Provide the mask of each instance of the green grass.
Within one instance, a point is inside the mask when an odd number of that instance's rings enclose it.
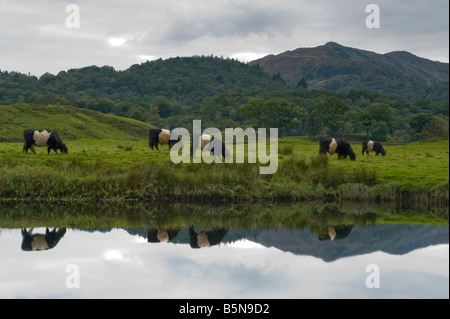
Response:
[[[338,160],[336,156],[318,157],[318,143],[292,138],[279,140],[279,169],[274,175],[259,175],[260,163],[252,164],[219,163],[175,164],[171,162],[167,146],[161,147],[159,151],[149,149],[147,139],[124,140],[108,139],[80,139],[67,142],[69,154],[47,154],[46,149],[36,148],[37,154],[22,154],[22,143],[0,143],[0,198],[6,201],[16,200],[61,201],[151,201],[211,202],[303,201],[314,200],[339,201],[347,200],[390,201],[415,204],[419,203],[448,205],[448,180],[449,166],[448,141],[429,143],[415,143],[399,146],[386,146],[387,153],[386,157],[362,156],[360,143],[352,145],[357,157],[356,161]]]
[[[23,131],[26,129],[45,129],[53,131],[57,131],[63,140],[71,140],[85,138],[128,140],[136,138],[144,138],[148,136],[148,130],[153,127],[150,124],[141,122],[136,120],[69,106],[43,105],[17,104],[13,105],[0,105],[0,137],[5,138],[23,138]]]

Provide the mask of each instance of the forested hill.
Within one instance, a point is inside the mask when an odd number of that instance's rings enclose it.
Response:
[[[294,84],[307,84],[309,89],[326,89],[336,91],[346,91],[363,89],[383,93],[399,95],[409,100],[418,99],[431,99],[439,101],[448,101],[449,64],[433,61],[419,57],[405,51],[398,51],[385,54],[379,54],[374,52],[348,47],[330,41],[324,45],[312,48],[300,48],[275,55],[270,55],[248,63],[252,65],[258,65],[266,71],[275,75],[279,74],[282,78]]]
[[[257,66],[253,66],[230,59],[226,59],[210,56],[193,56],[195,57],[172,58],[165,60],[160,59],[132,66],[124,71],[117,71],[108,66],[92,66],[60,72],[56,75],[46,73],[39,78],[18,73],[5,71],[0,76],[0,104],[12,104],[18,102],[50,104],[69,104],[81,107],[86,107],[99,98],[106,98],[116,103],[124,102],[135,103],[147,102],[152,103],[160,96],[180,104],[191,105],[202,102],[204,98],[226,91],[267,90],[287,90],[293,87],[278,77],[270,75]]]
[[[340,87],[333,90],[313,90],[314,80],[303,80],[296,84],[283,79],[280,73],[270,74],[257,65],[246,64],[235,60],[209,56],[180,57],[147,62],[119,71],[109,66],[92,66],[60,72],[56,75],[44,74],[39,78],[5,70],[0,73],[0,105],[8,105],[63,106],[67,105],[131,118],[158,127],[171,128],[182,127],[191,128],[194,119],[200,119],[205,127],[225,128],[246,126],[277,127],[280,135],[309,135],[313,137],[326,134],[340,135],[357,134],[383,141],[393,137],[402,142],[406,141],[448,136],[449,91],[447,82],[429,85],[426,80],[416,81],[413,75],[407,77],[380,67],[377,72],[368,75],[361,72],[359,59],[365,54],[369,57],[376,53],[359,52],[343,49],[340,55],[353,55],[354,72],[345,76],[332,75],[341,67],[345,70],[348,65],[338,63],[315,71],[330,79],[343,79]],[[378,89],[368,90],[357,90],[355,83],[377,84]],[[385,89],[395,89],[399,95],[380,93]],[[404,69],[412,68],[415,62],[404,63]],[[392,54],[399,60],[402,53]],[[339,51],[329,51],[339,56]]]

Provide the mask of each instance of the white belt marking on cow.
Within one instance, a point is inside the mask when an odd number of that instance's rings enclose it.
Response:
[[[334,154],[336,150],[338,145],[335,139],[333,138],[332,137],[332,141],[329,146],[329,152],[330,154]]]
[[[48,147],[47,142],[49,138],[51,133],[45,130],[41,131],[43,132],[36,131],[34,132],[33,137],[33,138],[35,142],[34,144],[39,147]]]
[[[166,129],[162,129],[162,130],[159,135],[159,143],[162,145],[168,144],[170,139],[170,131]]]
[[[43,234],[37,234],[33,236],[33,239],[31,244],[32,250],[45,250],[49,248],[47,243],[45,239],[45,235]]]
[[[333,226],[329,226],[328,228],[328,232],[331,240],[334,240],[336,236],[336,232],[334,227]]]
[[[374,141],[370,141],[367,143],[367,147],[368,151],[373,151]]]
[[[206,232],[202,231],[197,235],[197,242],[198,246],[202,248],[205,247],[210,247],[210,243],[207,236]]]
[[[157,238],[159,241],[160,242],[167,242],[169,241],[169,237],[168,232],[167,230],[158,230],[157,233]]]
[[[212,136],[207,134],[202,134],[200,140],[201,149],[203,150],[206,145],[211,142]]]

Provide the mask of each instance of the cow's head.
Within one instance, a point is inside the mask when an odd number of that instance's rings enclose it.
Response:
[[[68,149],[66,145],[62,143],[60,147],[59,146],[59,150],[63,153],[68,154]]]
[[[356,160],[356,156],[354,152],[351,152],[349,155],[350,159],[352,160]]]

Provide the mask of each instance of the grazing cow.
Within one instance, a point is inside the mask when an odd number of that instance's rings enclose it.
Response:
[[[154,146],[159,151],[158,144],[164,145],[168,144],[170,150],[174,144],[178,141],[179,141],[179,137],[177,140],[171,140],[170,137],[170,131],[166,129],[150,129],[149,134],[149,147],[153,150]]]
[[[194,230],[194,227],[189,227],[189,232],[190,244],[191,248],[199,248],[208,247],[219,244],[223,239],[227,232],[227,229],[221,228],[215,229],[208,231],[203,231],[203,230],[198,233]]]
[[[66,232],[66,228],[61,228],[57,230],[54,228],[51,232],[47,227],[45,234],[33,234],[33,228],[28,231],[26,229],[22,229],[22,242],[21,249],[25,251],[38,251],[51,249],[55,247]]]
[[[203,152],[206,146],[206,150],[210,151],[214,151],[214,146],[210,144],[215,138],[213,135],[204,134],[203,133],[199,139],[199,143],[198,145]],[[230,154],[223,141],[221,139],[221,155],[223,159],[227,158]],[[191,138],[191,154],[192,156],[195,152],[193,143]]]
[[[26,130],[23,132],[25,141],[23,151],[27,153],[30,148],[34,154],[35,153],[34,146],[43,147],[47,147],[48,155],[53,148],[56,154],[58,149],[62,153],[68,153],[68,149],[56,132],[51,132],[44,130]]]
[[[320,148],[319,153],[322,154],[330,153],[332,155],[337,152],[339,160],[343,155],[346,159],[348,155],[349,156],[351,160],[355,160],[356,156],[350,145],[347,141],[341,139],[329,138],[321,138],[320,141]]]
[[[374,151],[376,154],[377,157],[380,153],[384,156],[386,155],[386,152],[381,143],[370,140],[368,141],[363,141],[362,146],[362,155],[364,155],[364,153],[368,153],[366,154],[369,155],[369,152]]]

